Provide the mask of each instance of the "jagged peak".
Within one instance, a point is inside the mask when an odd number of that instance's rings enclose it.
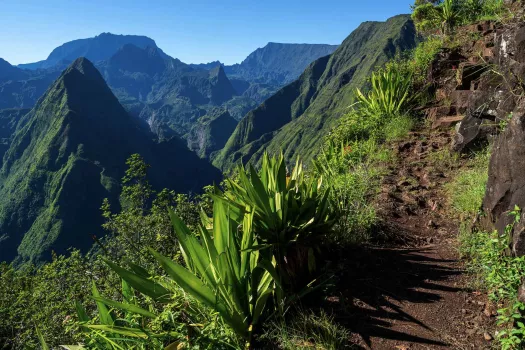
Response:
[[[219,64],[219,65],[209,71],[209,75],[211,79],[212,78],[216,77],[222,79],[222,78],[226,78],[227,80],[227,76],[224,70],[224,68],[222,64]]]
[[[67,75],[74,71],[77,71],[87,78],[93,79],[97,79],[105,83],[100,73],[92,63],[88,59],[84,57],[80,57],[73,61],[66,70],[62,73],[62,77]]]

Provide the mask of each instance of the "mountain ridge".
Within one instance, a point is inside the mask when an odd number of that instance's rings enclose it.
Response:
[[[287,159],[291,161],[298,153],[307,160],[311,159],[320,148],[323,135],[327,134],[341,115],[345,113],[347,107],[352,104],[355,88],[362,88],[366,83],[366,79],[373,70],[400,52],[413,48],[416,44],[416,31],[409,15],[397,15],[384,22],[364,22],[348,36],[333,54],[319,59],[311,64],[297,80],[281,89],[257,108],[248,113],[240,122],[224,148],[214,157],[213,164],[225,171],[230,171],[239,160],[245,163],[249,161],[257,163],[265,149],[272,153],[284,152]]]
[[[84,57],[94,62],[107,59],[126,43],[133,43],[135,46],[143,48],[150,47],[156,47],[158,48],[154,40],[146,36],[136,35],[127,35],[107,33],[102,33],[94,37],[73,40],[65,43],[55,48],[45,60],[32,63],[20,64],[17,67],[32,70],[50,68],[62,60],[70,61],[71,62],[80,57]],[[165,53],[161,53],[166,57],[168,57]]]
[[[10,146],[5,154],[0,176],[0,255],[7,260],[16,259],[17,263],[47,259],[50,249],[63,254],[71,245],[85,250],[92,244],[91,234],[101,235],[101,218],[99,210],[103,198],[110,198],[113,203],[118,203],[119,185],[125,169],[125,161],[131,154],[138,153],[152,166],[150,174],[151,184],[158,190],[168,187],[180,192],[197,191],[207,184],[220,180],[220,173],[188,149],[183,142],[174,137],[168,142],[156,143],[154,136],[143,122],[129,115],[120,104],[95,66],[85,58],[79,58],[72,63],[50,87],[46,93],[18,126]]]

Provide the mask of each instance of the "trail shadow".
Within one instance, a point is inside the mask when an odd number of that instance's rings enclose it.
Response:
[[[433,247],[407,249],[363,247],[342,251],[334,263],[338,266],[334,285],[333,298],[327,298],[322,307],[331,311],[338,321],[353,332],[359,334],[369,346],[373,337],[431,345],[447,346],[436,337],[428,338],[432,331],[426,324],[399,308],[400,303],[435,303],[441,301],[441,292],[458,292],[463,289],[446,286],[439,283],[462,272],[446,266],[455,261],[431,258]],[[394,322],[402,322],[412,324],[416,329],[409,334],[391,329]]]

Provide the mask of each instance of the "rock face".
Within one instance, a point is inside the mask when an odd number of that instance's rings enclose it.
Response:
[[[512,119],[504,132],[499,137],[495,143],[489,169],[489,179],[486,193],[483,205],[484,210],[489,216],[490,220],[500,232],[504,232],[506,225],[511,224],[514,218],[509,217],[508,213],[516,204],[521,208],[525,208],[525,162],[521,161],[525,158],[525,100],[514,111]],[[513,241],[513,250],[516,254],[525,255],[525,236],[522,223],[519,226],[514,228]]]
[[[202,158],[208,158],[214,152],[223,148],[238,123],[227,111],[218,109],[209,113],[205,116],[202,117],[194,124],[187,137],[188,144],[188,148],[194,151]]]
[[[523,97],[523,87],[520,82],[525,73],[525,25],[521,23],[511,26],[506,26],[507,29],[498,31],[496,41],[494,62],[504,80],[497,85],[497,89],[487,90],[491,95],[486,97],[490,107],[488,111],[498,119],[509,123],[495,142],[490,162],[487,189],[483,204],[483,209],[487,216],[484,224],[486,229],[497,228],[500,232],[504,232],[506,226],[512,222],[513,218],[509,217],[508,213],[516,205],[525,209],[525,101]],[[512,251],[518,255],[525,255],[525,219],[512,229]]]

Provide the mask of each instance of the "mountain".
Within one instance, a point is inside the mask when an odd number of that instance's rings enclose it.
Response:
[[[125,161],[131,154],[140,153],[151,166],[149,177],[154,188],[159,189],[166,187],[179,192],[198,191],[204,185],[220,180],[220,173],[208,163],[200,159],[177,137],[167,142],[157,143],[145,124],[125,111],[93,64],[83,57],[74,61],[51,86],[30,112],[20,121],[4,158],[0,174],[0,254],[2,260],[33,261],[49,258],[49,250],[64,253],[68,247],[88,248],[92,245],[91,234],[101,235],[100,225],[102,221],[99,209],[103,198],[109,198],[114,203],[118,203],[119,184],[126,168]]]
[[[140,48],[153,47],[157,48],[155,41],[145,36],[129,35],[117,35],[109,33],[103,33],[92,38],[79,39],[68,42],[54,49],[50,54],[46,60],[33,63],[23,64],[18,65],[18,67],[31,70],[51,68],[61,61],[71,62],[80,57],[84,57],[93,62],[109,59],[120,48],[126,44],[132,44]],[[161,53],[164,57],[168,56],[162,52]]]
[[[60,74],[54,71],[36,73],[21,69],[10,64],[6,61],[0,58],[0,109],[11,108],[25,108],[32,107],[38,98],[42,95],[53,80]]]
[[[148,122],[152,129],[158,134],[166,132],[166,127],[180,136],[184,136],[191,128],[194,122],[213,108],[220,106],[232,99],[236,92],[220,65],[210,71],[195,69],[177,59],[163,57],[159,49],[149,47],[144,49],[128,44],[119,49],[109,60],[99,63],[98,68],[125,108],[133,114]]]
[[[31,108],[53,82],[70,63],[65,61],[59,61],[54,67],[44,70],[31,71],[19,68],[11,65],[6,61],[0,58],[0,110],[14,108]]]
[[[5,109],[0,111],[0,167],[1,165],[2,159],[5,153],[9,148],[11,141],[13,135],[19,123],[22,119],[31,109]]]
[[[23,70],[14,66],[13,66],[8,62],[1,58],[0,59],[0,81],[14,80],[18,80],[23,79],[28,77],[28,74]]]
[[[241,63],[225,67],[226,71],[229,76],[242,78],[248,81],[282,86],[291,82],[298,78],[300,74],[304,71],[309,64],[321,57],[329,55],[337,49],[338,45],[316,44],[297,44],[275,43],[270,42],[265,46],[254,51]]]
[[[202,117],[211,113],[216,107],[227,111],[235,120],[239,120],[278,90],[281,86],[299,75],[299,70],[318,57],[332,51],[336,47],[329,45],[286,44],[271,43],[249,55],[240,65],[224,66],[218,61],[200,65],[189,65],[168,56],[149,37],[103,33],[93,38],[74,40],[54,49],[46,60],[32,64],[15,67],[0,60],[0,109],[11,108],[31,108],[63,70],[74,60],[81,56],[96,62],[96,66],[120,102],[129,113],[145,121],[160,139],[168,139],[175,136],[186,138],[195,123]]]
[[[242,63],[228,66],[223,65],[225,72],[238,95],[256,101],[258,105],[271,96],[282,87],[298,78],[301,73],[306,69],[308,65],[317,59],[324,56],[329,55],[337,49],[338,45],[316,44],[296,44],[274,43],[271,42],[262,48],[258,48],[247,57]],[[211,70],[222,64],[219,60],[204,64],[191,64],[192,68]]]
[[[276,87],[281,87],[297,79],[310,63],[321,57],[329,55],[337,49],[338,45],[318,44],[299,44],[277,43],[270,42],[266,46],[257,49],[248,55],[240,64],[226,65],[224,67],[226,73],[231,80],[235,79],[247,82],[267,84]],[[209,70],[223,64],[219,61],[202,64],[190,64],[195,68]]]
[[[192,127],[187,138],[188,144],[188,148],[194,151],[202,158],[207,158],[215,151],[222,149],[237,125],[237,121],[227,112],[229,111],[219,109],[219,110],[212,111],[207,115],[200,118]]]
[[[320,148],[323,138],[352,104],[355,88],[365,86],[367,77],[376,67],[381,66],[398,53],[415,47],[417,41],[415,27],[409,15],[400,15],[383,22],[365,22],[349,35],[332,55],[320,58],[311,64],[297,80],[283,88],[255,109],[248,113],[240,122],[224,148],[214,159],[214,164],[224,170],[229,170],[238,161],[250,161],[257,162],[265,149],[272,153],[283,150],[288,160],[298,155],[307,159],[312,158]]]

